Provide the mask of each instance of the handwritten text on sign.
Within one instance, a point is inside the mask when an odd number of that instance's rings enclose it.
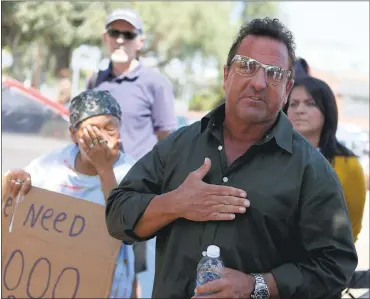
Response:
[[[8,217],[12,215],[14,207],[13,206],[13,201],[12,197],[8,197],[5,201],[3,209],[3,215],[4,217]]]
[[[104,207],[83,200],[33,187],[28,195],[18,205],[15,212],[12,232],[8,234],[2,256],[2,285],[3,297],[8,298],[103,298],[109,296],[117,256],[121,243],[108,235],[105,224]],[[10,214],[10,203],[3,205],[3,213]]]
[[[50,286],[51,276],[51,269],[52,265],[49,259],[44,257],[38,258],[33,264],[30,269],[29,273],[24,273],[25,265],[25,259],[24,254],[21,250],[17,249],[12,252],[4,268],[3,275],[3,284],[6,289],[11,292],[17,289],[23,279],[27,279],[26,288],[26,293],[28,298],[43,298]],[[56,298],[57,290],[58,286],[60,286],[60,283],[64,276],[71,274],[75,276],[76,278],[75,284],[70,286],[72,291],[70,298],[76,298],[76,295],[79,288],[80,280],[80,274],[78,269],[73,267],[65,267],[61,271],[52,287],[52,294],[51,298]],[[40,274],[38,275],[43,275],[42,280],[46,282],[43,291],[38,290],[37,292],[32,291],[32,279],[36,272]],[[8,281],[8,269],[13,266],[14,267],[21,265],[18,268],[19,276],[14,284],[14,281],[11,285]],[[11,295],[12,298],[17,298],[13,295]]]
[[[75,237],[79,235],[83,232],[86,222],[83,216],[77,215],[73,217],[72,221],[68,221],[67,213],[63,212],[56,213],[52,208],[45,208],[44,205],[37,207],[33,204],[31,204],[26,218],[23,223],[24,227],[28,224],[33,228],[38,223],[45,231],[49,231],[51,227],[58,233],[65,233],[68,231],[68,235],[71,237]],[[69,226],[68,230],[64,230],[59,227],[60,223],[67,224]]]

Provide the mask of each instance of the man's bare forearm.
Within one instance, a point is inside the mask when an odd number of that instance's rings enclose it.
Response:
[[[134,231],[137,236],[141,238],[149,237],[155,234],[159,230],[170,223],[174,221],[180,217],[179,207],[177,202],[177,195],[176,190],[168,193],[156,196],[151,200],[149,204],[144,213],[136,225]]]
[[[140,287],[136,274],[132,284],[132,291],[131,296],[130,298],[132,299],[141,298],[141,296]]]
[[[272,273],[264,273],[262,275],[267,286],[270,294],[270,298],[273,299],[280,299],[279,292],[275,278]],[[246,276],[246,280],[244,284],[245,288],[244,291],[243,298],[245,297],[250,298],[254,291],[256,284],[255,278],[252,275],[248,274]]]
[[[265,273],[267,274],[263,274],[264,279],[269,290],[271,299],[280,299],[278,288],[275,278],[272,273]]]

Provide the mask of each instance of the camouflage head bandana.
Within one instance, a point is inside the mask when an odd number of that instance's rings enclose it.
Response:
[[[121,121],[121,110],[119,105],[113,96],[107,91],[100,91],[88,90],[81,93],[72,99],[70,105],[69,109],[70,117],[70,126],[73,128],[77,128],[80,123],[88,118],[95,116],[102,115],[112,115],[118,117]]]

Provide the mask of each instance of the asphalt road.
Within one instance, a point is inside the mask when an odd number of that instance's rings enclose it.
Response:
[[[20,168],[25,166],[33,159],[52,150],[65,145],[69,141],[64,141],[27,136],[18,135],[2,134],[2,173],[13,168]],[[357,242],[356,245],[359,257],[359,261],[358,270],[364,270],[369,269],[369,194],[368,192],[361,233]],[[148,270],[138,276],[142,287],[142,298],[151,298],[152,285],[154,276],[155,263],[155,259],[154,255],[155,251],[155,239],[148,241],[147,259],[148,261]],[[353,294],[360,296],[364,294],[365,290],[355,290]]]
[[[10,169],[26,167],[29,162],[35,158],[47,153],[51,151],[62,147],[69,143],[65,141],[49,138],[41,138],[36,136],[30,135],[22,135],[14,134],[2,133],[2,162],[1,169],[3,173]]]
[[[369,225],[370,225],[369,221],[370,217],[370,199],[369,192],[367,192],[366,204],[365,205],[363,219],[362,224],[362,228],[357,241],[355,245],[356,245],[356,249],[358,254],[359,263],[358,264],[357,270],[368,270],[370,267],[369,253],[370,243],[370,229]],[[351,290],[351,294],[359,298],[370,298],[370,285],[368,289]],[[349,296],[345,298],[350,298]]]

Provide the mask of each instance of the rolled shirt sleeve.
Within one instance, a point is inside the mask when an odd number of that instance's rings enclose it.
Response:
[[[138,237],[134,232],[134,228],[149,204],[154,197],[162,193],[162,183],[166,157],[172,145],[172,134],[156,144],[154,148],[133,166],[119,185],[111,193],[107,201],[106,210],[106,221],[108,230],[111,236],[115,238],[123,241],[129,245],[137,241],[143,241],[151,239],[153,236],[142,238]]]
[[[298,233],[306,258],[295,263],[282,264],[271,271],[276,280],[281,299],[322,299],[337,295],[347,286],[357,266],[358,259],[354,244],[350,222],[341,186],[335,173],[329,164],[316,160],[306,166],[301,192],[298,220]]]

